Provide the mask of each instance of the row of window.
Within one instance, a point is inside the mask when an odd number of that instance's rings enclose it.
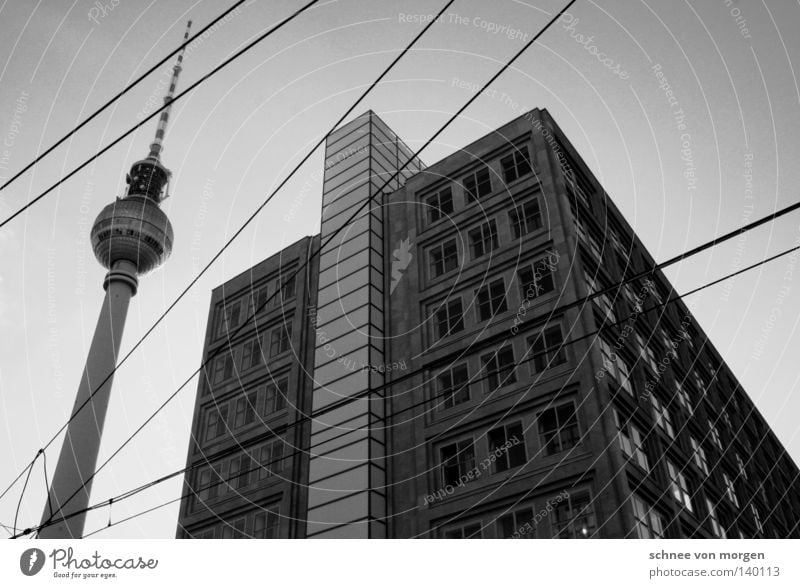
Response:
[[[279,325],[223,352],[215,358],[213,366],[212,384],[217,385],[251,369],[265,365],[270,360],[287,351],[291,348],[292,322]]]
[[[283,439],[274,439],[237,454],[230,458],[198,470],[194,489],[195,499],[195,504],[200,507],[211,501],[231,495],[239,495],[242,490],[279,474],[285,467],[284,447],[285,443]]]
[[[545,455],[552,455],[569,449],[577,445],[580,439],[580,432],[574,403],[571,402],[554,407],[548,408],[537,415],[537,425],[540,444]],[[490,430],[487,435],[489,455],[494,454],[493,473],[499,473],[525,464],[527,460],[525,437],[521,422],[517,421]],[[467,436],[439,448],[439,461],[442,487],[455,486],[460,482],[475,479],[476,455],[474,436]]]
[[[256,315],[276,307],[280,307],[295,296],[295,275],[283,276],[257,287],[252,287],[248,293],[233,300],[227,301],[218,307],[214,325],[214,332],[216,337],[232,334],[243,322]],[[280,295],[274,294],[280,289]],[[270,301],[271,292],[273,296]]]
[[[538,198],[533,198],[517,205],[508,212],[508,217],[513,240],[517,240],[530,233],[543,227],[543,219]],[[428,266],[428,278],[433,279],[444,275],[460,267],[458,246],[456,237],[451,237],[429,248],[427,252]],[[470,260],[474,261],[490,254],[500,247],[496,218],[492,218],[467,231],[467,242]]]
[[[470,521],[469,523],[447,528],[442,533],[442,538],[453,539],[483,538],[493,525],[496,538],[542,538],[547,537],[563,539],[570,538],[590,538],[598,528],[592,499],[589,491],[569,492],[564,491],[557,499],[551,499],[543,506],[548,516],[540,516],[534,503],[517,508],[486,523],[481,520]],[[548,535],[546,531],[538,532],[549,521],[550,531]]]
[[[470,377],[469,363],[463,362],[448,367],[436,375],[435,393],[432,398],[437,406],[447,409],[471,400],[473,388],[481,382],[480,386],[485,394],[492,394],[504,387],[517,383],[519,366],[515,358],[514,346],[510,343],[480,357],[480,370],[474,378]],[[563,334],[559,325],[552,325],[543,331],[532,336],[527,340],[529,352],[527,358],[533,374],[567,363],[567,348],[563,346]]]
[[[243,539],[247,538],[264,539],[270,539],[279,538],[280,532],[280,503],[274,503],[265,507],[261,510],[241,515],[228,521],[197,531],[192,534],[195,539]]]
[[[529,304],[532,300],[555,290],[554,267],[549,256],[520,266],[512,279],[518,283],[522,304]],[[500,277],[488,282],[473,291],[471,304],[475,306],[476,322],[483,322],[508,311],[507,293],[504,278]],[[435,340],[463,331],[465,327],[465,307],[462,295],[450,295],[446,302],[436,306],[431,314]]]
[[[477,201],[492,194],[493,190],[491,173],[488,166],[483,165],[462,178],[459,183],[463,189],[465,206]],[[516,148],[508,155],[500,159],[500,164],[505,184],[510,183],[533,172],[528,148],[525,144]],[[455,206],[452,186],[445,186],[433,193],[422,197],[426,210],[427,223],[433,223],[455,212]]]
[[[207,442],[224,436],[228,431],[233,432],[255,422],[257,418],[262,419],[269,418],[286,408],[288,395],[288,377],[283,377],[260,385],[235,398],[225,401],[218,402],[208,408],[204,418],[203,431],[203,441]]]

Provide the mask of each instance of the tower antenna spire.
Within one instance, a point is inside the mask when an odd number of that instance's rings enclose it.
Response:
[[[173,67],[173,72],[169,88],[164,100],[166,107],[161,113],[158,124],[153,143],[151,143],[148,158],[160,161],[160,153],[163,148],[163,142],[171,109],[171,103],[174,97],[179,75],[182,69],[182,63],[186,49],[191,27],[192,21],[188,20],[186,30],[184,36],[184,43],[178,56],[176,63]]]

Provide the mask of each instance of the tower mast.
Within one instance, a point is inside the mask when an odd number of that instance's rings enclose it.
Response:
[[[161,164],[160,157],[172,102],[182,64],[191,25],[189,20],[184,38],[184,43],[174,67],[170,87],[164,99],[166,107],[161,113],[154,140],[146,158],[134,163],[128,176],[126,194],[105,207],[98,216],[91,231],[91,242],[97,260],[109,270],[103,283],[105,294],[72,412],[73,417],[68,425],[42,517],[42,524],[58,521],[40,529],[38,538],[82,538],[85,524],[85,510],[88,505],[113,379],[116,364],[130,299],[136,294],[139,276],[161,265],[170,255],[173,242],[173,231],[170,221],[159,206],[166,196],[165,191],[171,172]],[[106,382],[95,391],[96,387],[107,378]]]

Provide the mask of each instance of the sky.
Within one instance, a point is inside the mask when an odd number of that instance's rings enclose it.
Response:
[[[420,157],[430,165],[533,107],[547,107],[658,262],[796,201],[800,175],[800,91],[793,65],[800,60],[800,41],[793,28],[800,19],[800,5],[787,2],[579,1]],[[445,3],[422,0],[324,0],[174,104],[162,160],[173,172],[170,198],[163,204],[176,232],[172,257],[158,270],[141,278],[139,291],[131,303],[121,351],[124,355],[232,234],[378,74]],[[123,190],[129,165],[145,155],[157,122],[152,120],[0,230],[0,490],[6,487],[68,418],[103,296],[104,269],[94,260],[87,234],[98,212]],[[197,0],[98,3],[7,0],[0,5],[0,181],[5,180],[180,43],[187,18],[197,31],[231,4]],[[200,364],[211,289],[319,227],[322,155],[317,152],[116,374],[99,461],[103,462]],[[418,147],[563,6],[552,0],[458,0],[353,114],[372,108],[413,148]],[[697,319],[796,462],[800,462],[798,377],[800,297],[795,257],[786,257],[686,299]],[[166,64],[0,195],[0,220],[26,203],[151,112],[171,74]],[[106,499],[185,466],[197,382],[193,381],[96,477],[91,502]],[[800,243],[800,213],[795,213],[676,265],[665,273],[682,293]],[[246,43],[301,6],[302,2],[253,0],[188,50],[178,90],[185,88]],[[180,496],[181,477],[88,515],[86,532]],[[96,537],[167,538],[175,536],[178,502],[99,533]],[[37,461],[20,506],[19,526],[37,524],[46,496],[42,460]],[[19,482],[0,502],[0,523],[11,526],[23,486]],[[52,475],[61,438],[47,452]]]

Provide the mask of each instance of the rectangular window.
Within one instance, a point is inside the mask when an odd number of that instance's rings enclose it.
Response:
[[[726,539],[726,532],[724,528],[720,523],[717,516],[714,506],[713,502],[708,498],[706,498],[706,504],[708,511],[709,515],[708,517],[711,524],[712,530],[713,535],[717,537],[722,539]]]
[[[545,257],[536,261],[531,265],[520,268],[517,273],[521,289],[521,296],[523,300],[531,300],[554,290],[555,288],[553,274],[553,269],[549,257]]]
[[[754,521],[756,528],[758,533],[763,535],[764,529],[763,531],[763,526],[758,509],[751,501],[750,504],[750,508]]]
[[[676,386],[675,396],[678,402],[689,414],[693,414],[694,410],[691,400],[688,393],[683,385],[676,379],[675,387]]]
[[[246,519],[244,516],[233,521],[232,525],[226,522],[222,525],[222,539],[242,539],[246,538]]]
[[[538,425],[541,445],[544,449],[546,455],[552,455],[569,449],[577,445],[580,437],[576,411],[572,402],[548,409],[540,414],[538,420]]]
[[[463,312],[462,302],[459,296],[442,304],[439,309],[435,312],[435,320],[436,338],[441,339],[464,329]]]
[[[667,407],[662,404],[656,394],[651,394],[650,398],[653,410],[654,418],[658,427],[662,429],[670,438],[675,439],[675,434],[671,415]]]
[[[496,224],[493,219],[468,232],[468,237],[470,245],[471,257],[474,260],[490,253],[499,246]]]
[[[724,451],[720,437],[717,429],[713,422],[709,419],[706,421],[708,422],[709,432],[711,438],[714,443],[720,451]]]
[[[224,352],[215,359],[214,384],[218,384],[233,377],[235,372],[235,365],[233,352],[229,350]]]
[[[442,403],[445,409],[453,407],[469,400],[470,396],[469,379],[467,364],[459,364],[438,375],[437,380],[436,404]]]
[[[594,296],[596,293],[606,289],[602,284],[598,290],[597,279],[586,272],[584,276],[588,291],[589,296],[595,297],[592,300],[599,312],[601,323],[609,322],[613,323],[617,322],[613,304],[609,296],[605,293]]]
[[[264,358],[262,350],[262,338],[259,336],[244,343],[242,347],[241,369],[244,371],[258,366],[264,364]]]
[[[533,366],[536,372],[542,372],[548,368],[560,365],[566,362],[566,351],[560,325],[555,325],[546,329],[527,341],[531,350]]]
[[[746,481],[748,480],[748,475],[743,460],[737,452],[736,459],[739,472],[742,479]]]
[[[736,508],[739,508],[739,502],[736,493],[734,485],[731,479],[726,472],[723,472],[723,478],[725,485],[727,497]]]
[[[509,539],[531,539],[535,538],[534,514],[532,507],[528,507],[503,515],[497,519],[497,534],[498,538]]]
[[[521,422],[515,422],[515,423],[504,425],[489,431],[488,436],[490,454],[494,454],[496,458],[495,463],[495,473],[501,472],[506,470],[524,465],[527,461],[525,449],[524,435]]]
[[[515,149],[512,153],[501,159],[501,166],[503,171],[505,183],[509,183],[527,174],[531,173],[532,169],[531,162],[527,146],[524,145]]]
[[[444,535],[444,539],[478,539],[482,538],[482,528],[480,522],[461,527],[445,530]]]
[[[619,385],[623,389],[630,394],[633,394],[632,387],[630,380],[630,369],[621,356],[614,352],[609,344],[601,337],[599,340],[604,371],[612,376]]]
[[[472,202],[482,197],[490,195],[492,191],[490,173],[488,167],[482,167],[464,178],[463,181],[467,203]]]
[[[276,297],[276,303],[279,307],[283,301],[285,302],[295,297],[296,277],[293,273],[293,275],[279,278],[276,282],[276,289],[280,289],[281,293],[280,297]]]
[[[632,423],[624,420],[617,411],[613,411],[618,431],[618,436],[623,453],[630,459],[635,461],[640,467],[649,472],[649,464],[647,455],[644,444],[644,440],[640,430]]]
[[[458,257],[456,239],[451,239],[440,244],[434,247],[428,252],[429,258],[430,277],[435,278],[458,268]]]
[[[209,408],[206,417],[206,423],[205,440],[208,441],[221,436],[225,433],[227,426],[228,408],[228,404],[224,403],[215,408]]]
[[[272,330],[270,344],[270,358],[274,357],[289,350],[292,331],[292,322],[287,323],[279,326]]]
[[[248,316],[255,316],[256,314],[265,310],[267,306],[267,302],[269,299],[269,288],[267,284],[260,287],[252,289],[249,299],[249,312]]]
[[[259,479],[266,479],[281,471],[284,465],[283,448],[284,443],[282,439],[278,439],[260,447],[258,455],[259,465]]]
[[[454,486],[458,484],[459,480],[467,481],[466,475],[475,468],[475,453],[472,439],[465,439],[441,448],[440,451],[440,457],[442,481],[444,486]]]
[[[484,355],[481,359],[486,375],[486,392],[490,394],[504,386],[516,383],[517,379],[515,368],[515,364],[513,348],[510,344],[493,353]]]
[[[491,319],[497,314],[502,313],[507,311],[507,307],[504,283],[502,277],[482,287],[476,293],[479,322]]]
[[[217,327],[217,336],[221,336],[225,334],[231,334],[239,326],[240,322],[241,301],[239,300],[229,303],[225,303],[222,312],[219,316]]]
[[[682,472],[669,460],[667,460],[667,465],[669,476],[671,493],[674,499],[692,513],[693,510],[690,493],[686,478]]]
[[[654,375],[658,374],[658,363],[652,350],[641,335],[637,332],[635,335],[640,351],[640,355],[644,363],[648,364]]]
[[[454,212],[452,193],[451,187],[447,187],[425,198],[428,222],[432,223],[437,221]]]
[[[592,501],[588,493],[576,493],[570,495],[555,507],[553,515],[553,528],[555,538],[564,539],[575,538],[590,538],[596,529],[596,519],[594,514]]]
[[[635,537],[641,539],[660,539],[664,537],[664,528],[662,519],[656,512],[654,508],[650,506],[643,500],[636,495],[632,495],[631,498],[635,522]]]
[[[251,424],[255,421],[257,398],[257,390],[253,390],[244,396],[237,399],[236,402],[236,406],[234,424],[235,429]]]
[[[698,468],[707,476],[709,475],[709,471],[707,457],[703,448],[694,437],[689,437],[693,452],[693,459]]]
[[[514,207],[509,213],[509,219],[514,239],[519,239],[525,235],[534,231],[542,228],[543,224],[542,215],[538,199],[533,199],[528,201]]]
[[[281,411],[286,407],[288,390],[288,378],[283,377],[273,382],[269,382],[265,388],[265,401],[262,415],[266,416]]]
[[[261,512],[255,514],[254,519],[253,534],[253,538],[258,539],[276,539],[279,537],[280,521],[280,504],[275,504],[267,507]]]

